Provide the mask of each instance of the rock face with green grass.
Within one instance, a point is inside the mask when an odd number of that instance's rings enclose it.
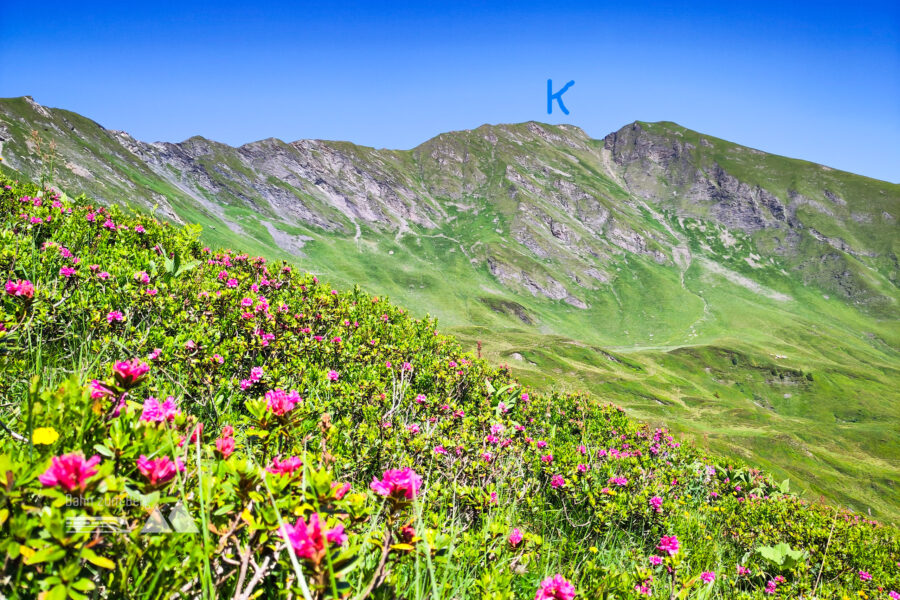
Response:
[[[129,205],[173,222],[203,224],[206,244],[238,247],[274,258],[288,258],[329,279],[389,295],[418,314],[434,314],[470,348],[481,340],[486,357],[507,362],[522,380],[536,386],[560,384],[618,402],[639,418],[669,423],[717,450],[747,458],[791,479],[809,493],[895,520],[900,514],[900,424],[896,383],[900,374],[897,247],[900,186],[746,148],[669,123],[636,122],[598,141],[574,126],[527,123],[445,133],[407,151],[375,149],[344,142],[263,140],[235,148],[198,137],[179,143],[145,143],[67,111],[42,107],[27,97],[0,101],[3,171],[46,180],[70,195],[84,192],[102,202]]]

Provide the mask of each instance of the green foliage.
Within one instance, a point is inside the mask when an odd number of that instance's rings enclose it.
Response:
[[[0,360],[0,551],[5,557],[0,594],[25,598],[307,597],[312,598],[526,598],[557,573],[584,598],[659,598],[760,597],[773,578],[780,598],[808,594],[819,578],[822,597],[900,587],[895,565],[900,558],[898,531],[855,514],[804,503],[763,472],[710,456],[678,441],[666,430],[634,422],[621,409],[578,393],[537,393],[514,379],[509,370],[469,356],[430,319],[414,319],[403,310],[356,288],[341,293],[286,264],[203,247],[197,230],[168,227],[149,217],[93,207],[82,197],[71,204],[33,186],[0,181],[0,276],[0,329],[10,342]],[[753,550],[783,542],[810,559],[776,566]],[[63,478],[58,462],[71,454],[86,462],[80,477]],[[391,477],[408,477],[410,469],[422,483],[384,491]],[[673,555],[656,548],[662,536],[677,536],[681,547]],[[148,524],[164,529],[177,523],[179,532],[147,533]],[[751,575],[732,576],[742,559]],[[717,572],[715,582],[700,579],[705,571]],[[181,505],[191,519],[168,512]]]

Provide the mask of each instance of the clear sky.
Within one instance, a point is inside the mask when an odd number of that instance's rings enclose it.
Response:
[[[214,2],[16,2],[0,0],[0,97],[31,95],[40,103],[81,113],[109,128],[125,130],[146,141],[179,141],[196,134],[235,145],[271,136],[290,141],[302,138],[340,139],[377,147],[410,148],[443,131],[472,128],[481,124],[537,120],[578,125],[597,138],[635,120],[665,120],[746,145],[900,183],[900,2],[686,2],[682,4],[634,2],[517,2],[387,3]],[[546,113],[546,80],[550,77],[556,89],[570,79],[577,83],[563,96],[571,114]]]

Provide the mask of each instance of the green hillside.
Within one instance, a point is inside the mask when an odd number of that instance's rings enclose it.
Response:
[[[510,348],[525,348],[523,371],[537,378],[560,369],[567,377],[546,394],[468,352],[436,323],[356,288],[340,290],[288,263],[205,246],[199,228],[165,225],[146,213],[95,206],[88,198],[71,199],[27,183],[0,179],[0,469],[0,549],[5,557],[0,577],[0,595],[12,598],[398,598],[418,599],[554,598],[897,598],[900,531],[860,514],[792,496],[790,484],[734,459],[709,454],[659,428],[641,424],[614,405],[566,389],[578,364],[587,384],[651,403],[675,401],[663,390],[763,390],[777,384],[813,390],[830,385],[819,369],[809,373],[709,344],[672,350],[609,351],[549,335],[540,346],[531,332],[508,333]],[[683,396],[683,410],[714,413],[709,397]],[[518,315],[516,307],[495,303],[495,309]]]

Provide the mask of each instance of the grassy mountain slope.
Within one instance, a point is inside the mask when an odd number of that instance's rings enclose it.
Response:
[[[66,200],[31,185],[0,179],[0,467],[5,479],[0,489],[0,595],[16,598],[267,598],[544,599],[731,598],[895,598],[899,588],[900,532],[856,513],[802,501],[765,473],[679,443],[667,430],[638,424],[618,408],[575,393],[536,394],[500,369],[474,357],[425,320],[357,288],[341,292],[288,264],[203,247],[197,229],[162,225],[153,217]],[[699,359],[721,371],[737,354],[715,353],[692,358],[683,351],[664,354],[667,361]],[[641,372],[631,355],[607,354],[623,370]]]
[[[48,165],[27,148],[31,127],[60,144],[53,182],[69,193],[88,192],[106,202],[126,202],[169,219],[203,223],[207,244],[242,247],[273,258],[288,258],[330,280],[389,295],[418,315],[434,314],[472,349],[480,340],[485,356],[505,363],[533,386],[562,385],[616,401],[640,418],[668,423],[716,449],[763,465],[807,491],[892,520],[900,517],[900,459],[897,381],[900,368],[896,244],[900,186],[752,150],[667,123],[636,123],[597,141],[575,127],[531,123],[485,127],[441,135],[410,151],[376,150],[343,142],[262,140],[236,149],[197,137],[178,144],[146,144],[65,112],[16,99],[0,102],[4,166],[37,178]]]

